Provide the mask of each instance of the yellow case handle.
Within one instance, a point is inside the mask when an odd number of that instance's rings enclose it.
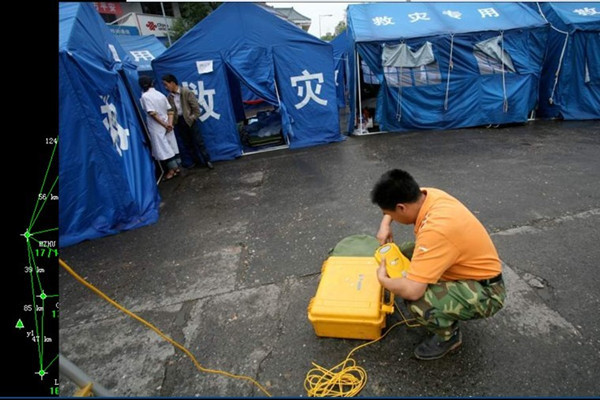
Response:
[[[394,294],[386,289],[382,287],[382,300],[381,311],[386,313],[391,314],[394,312]],[[383,302],[385,301],[385,293],[388,292],[389,294],[389,302],[387,303]]]

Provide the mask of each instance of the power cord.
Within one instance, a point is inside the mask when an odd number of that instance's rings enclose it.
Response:
[[[360,345],[351,350],[345,360],[334,367],[329,369],[324,368],[313,362],[311,363],[314,367],[307,373],[304,384],[305,389],[309,397],[354,397],[362,390],[366,383],[367,379],[367,373],[365,369],[358,365],[351,355],[356,351],[362,348],[377,342],[383,338],[392,330],[396,327],[403,324],[410,328],[419,327],[419,324],[410,324],[416,319],[406,319],[396,301],[396,308],[401,316],[402,320],[394,324],[384,333],[379,338]]]
[[[312,397],[352,397],[358,394],[366,384],[367,378],[367,371],[357,364],[351,356],[355,351],[377,342],[382,339],[392,330],[396,327],[403,324],[410,328],[421,326],[417,324],[411,324],[415,319],[406,319],[397,302],[394,302],[402,320],[394,324],[382,334],[379,338],[360,345],[352,349],[344,361],[329,370],[311,362],[314,367],[307,373],[304,385],[308,395]],[[152,324],[125,308],[88,282],[74,271],[59,257],[59,265],[63,268],[79,282],[115,307],[152,330],[165,340],[188,356],[199,371],[203,372],[223,375],[231,378],[249,381],[257,387],[269,397],[273,397],[262,385],[252,378],[244,375],[237,375],[224,371],[206,368],[201,365],[193,354],[185,347],[169,337]]]
[[[265,394],[270,397],[273,397],[271,395],[262,385],[252,378],[244,375],[237,375],[224,371],[206,368],[202,367],[193,354],[185,347],[169,337],[153,325],[134,313],[128,310],[110,298],[96,287],[89,283],[72,269],[59,257],[59,265],[63,268],[78,281],[115,307],[136,320],[140,322],[158,334],[162,338],[186,354],[192,361],[198,370],[202,372],[218,374],[226,376],[231,378],[249,381],[261,390]]]

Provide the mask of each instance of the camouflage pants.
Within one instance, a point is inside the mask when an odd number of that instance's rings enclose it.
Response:
[[[409,310],[417,321],[427,329],[445,339],[449,339],[457,321],[491,317],[503,307],[506,294],[503,280],[492,284],[486,285],[474,280],[465,280],[463,281],[442,281],[435,284],[429,284],[423,296],[418,301],[405,301]],[[399,248],[407,257],[411,258],[414,243],[403,243]]]

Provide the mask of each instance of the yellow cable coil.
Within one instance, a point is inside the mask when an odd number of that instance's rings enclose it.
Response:
[[[271,398],[271,395],[262,385],[252,378],[247,376],[231,374],[225,371],[210,369],[202,367],[193,354],[185,347],[167,336],[152,324],[130,311],[126,309],[110,298],[101,291],[86,281],[74,271],[59,257],[59,265],[62,267],[78,281],[115,307],[145,325],[156,333],[165,340],[186,354],[192,361],[198,370],[202,372],[218,374],[237,379],[249,381],[261,390],[265,394]]]
[[[410,324],[414,319],[407,320],[404,316],[399,307],[396,307],[400,314],[403,320],[396,323],[389,328],[383,335],[376,339],[360,345],[352,349],[344,361],[329,370],[320,366],[312,361],[314,368],[307,373],[305,380],[304,386],[308,396],[313,397],[354,397],[362,390],[366,383],[367,379],[367,374],[364,368],[358,366],[356,361],[350,357],[355,351],[374,343],[382,339],[393,329],[401,324],[405,324],[409,327],[416,327],[421,325],[416,324],[412,325]]]

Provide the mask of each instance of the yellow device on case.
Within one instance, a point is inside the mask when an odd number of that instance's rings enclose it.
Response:
[[[380,265],[382,259],[385,258],[386,268],[388,275],[392,278],[402,277],[402,272],[407,271],[410,265],[410,261],[403,255],[398,247],[395,243],[388,243],[379,247],[375,252],[375,258]]]

